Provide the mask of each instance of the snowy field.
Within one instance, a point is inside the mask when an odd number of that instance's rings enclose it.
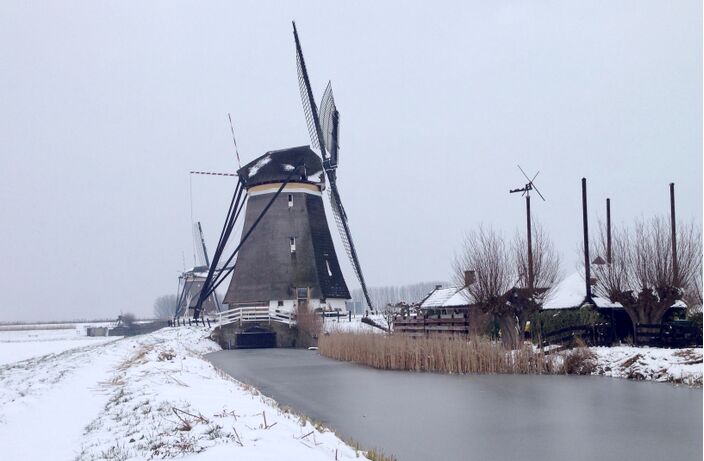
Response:
[[[305,460],[366,459],[363,453],[349,446],[332,433],[278,406],[252,388],[237,382],[215,368],[200,356],[220,348],[207,338],[207,331],[201,327],[166,328],[151,334],[107,342],[103,338],[56,353],[0,365],[0,446],[3,452],[2,460],[136,460],[174,458],[206,460],[235,459],[258,460],[298,459]],[[57,350],[81,340],[63,338],[57,333],[56,341],[36,341],[56,344]],[[31,341],[24,341],[23,345],[32,348]]]
[[[3,365],[48,354],[65,352],[64,351],[89,345],[96,345],[119,339],[114,337],[86,337],[86,326],[101,326],[105,324],[84,324],[70,325],[42,325],[20,326],[0,326],[0,365]]]

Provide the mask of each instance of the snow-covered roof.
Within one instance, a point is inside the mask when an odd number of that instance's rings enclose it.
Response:
[[[422,302],[420,307],[423,309],[460,307],[469,305],[470,296],[466,289],[462,287],[448,287],[444,288],[437,288]]]
[[[565,309],[579,307],[584,303],[586,296],[585,279],[582,271],[577,271],[564,279],[552,291],[543,305],[543,309]],[[612,302],[605,298],[593,295],[592,299],[595,305],[600,308],[622,308],[622,304]]]

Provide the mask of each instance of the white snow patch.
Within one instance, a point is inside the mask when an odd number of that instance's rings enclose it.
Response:
[[[361,322],[362,315],[352,316],[351,322],[348,317],[340,317],[339,319],[331,317],[325,317],[323,329],[326,333],[343,332],[368,333],[368,332],[377,333],[386,333],[382,330],[365,323]],[[369,318],[378,324],[384,327],[388,327],[385,319],[382,315],[378,315],[370,315]]]
[[[220,349],[207,337],[209,331],[201,327],[164,328],[151,334],[123,339],[105,344],[88,346],[0,367],[0,444],[3,448],[3,459],[73,459],[78,460],[112,459],[137,460],[172,458],[211,460],[221,459],[276,460],[280,459],[339,460],[366,459],[331,432],[278,407],[275,402],[262,396],[254,389],[235,381],[202,358],[202,354]]]
[[[641,347],[618,346],[614,347],[595,347],[589,348],[597,355],[597,369],[594,374],[615,377],[666,382],[680,383],[692,386],[701,386],[703,373],[702,356],[703,348],[670,349]]]
[[[581,271],[577,271],[560,282],[549,295],[543,306],[544,309],[560,309],[580,307],[586,299],[586,285],[583,273]],[[597,307],[606,308],[622,308],[621,304],[612,302],[608,299],[593,295],[592,299]]]
[[[267,164],[271,161],[271,157],[267,154],[262,158],[254,165],[249,169],[248,175],[251,179],[252,176],[256,175],[260,168],[261,168]]]
[[[70,325],[66,328],[13,330],[0,330],[0,365],[4,365],[50,354],[57,354],[72,349],[90,345],[96,345],[117,340],[120,337],[86,337],[85,325]]]

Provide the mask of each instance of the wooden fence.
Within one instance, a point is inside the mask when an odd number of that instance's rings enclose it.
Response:
[[[614,341],[613,334],[610,323],[601,323],[592,325],[581,325],[564,328],[543,334],[541,338],[540,345],[544,347],[557,345],[559,350],[569,348],[574,346],[578,338],[587,345],[592,346],[610,346]]]
[[[665,324],[636,324],[634,331],[634,339],[635,345],[642,346],[665,347],[675,348],[701,346],[702,344],[702,329],[694,325],[671,323]]]
[[[398,317],[393,320],[393,331],[405,334],[411,336],[425,336],[431,334],[469,335],[469,322],[467,317],[463,315],[453,316],[437,316],[425,318],[421,316],[419,317]]]

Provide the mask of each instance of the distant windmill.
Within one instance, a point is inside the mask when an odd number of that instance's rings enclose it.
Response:
[[[192,314],[197,304],[205,282],[210,262],[203,235],[201,223],[197,222],[193,227],[193,234],[195,253],[194,257],[196,264],[193,268],[184,271],[179,277],[179,288],[177,298],[176,317]],[[216,293],[212,292],[206,299],[202,306],[204,313],[208,313],[220,311],[220,303]]]
[[[532,242],[531,216],[530,205],[530,191],[535,190],[543,201],[545,201],[545,199],[533,182],[541,171],[538,171],[531,180],[522,168],[518,165],[521,172],[528,181],[523,188],[514,189],[509,191],[511,193],[517,193],[521,192],[524,197],[525,195],[526,203],[527,227],[527,244],[528,266],[528,288],[533,291],[534,287],[534,279],[533,263]]]

